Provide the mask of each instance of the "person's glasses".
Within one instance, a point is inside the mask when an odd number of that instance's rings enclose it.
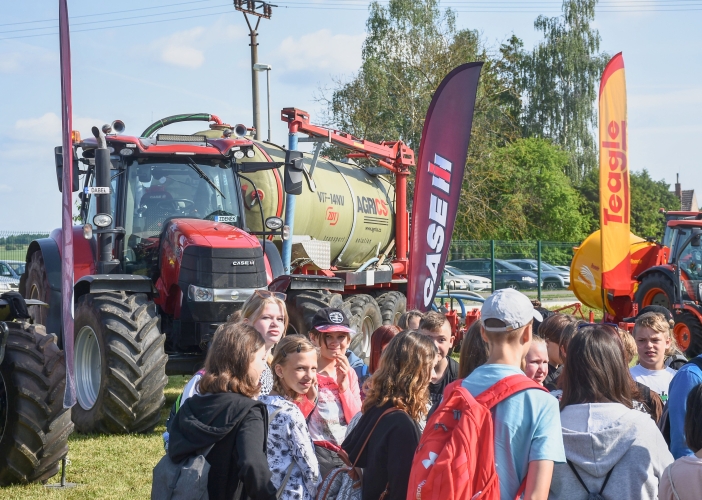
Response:
[[[286,293],[276,292],[266,290],[256,289],[254,293],[260,297],[265,299],[268,298],[276,298],[285,301],[287,297]]]

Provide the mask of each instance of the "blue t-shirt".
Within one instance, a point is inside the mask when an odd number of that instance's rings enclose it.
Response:
[[[668,412],[670,427],[670,434],[671,440],[670,447],[672,455],[676,460],[683,456],[690,456],[694,454],[687,446],[686,439],[684,433],[684,426],[687,398],[691,389],[702,382],[702,370],[694,363],[689,363],[680,368],[672,380],[669,387]]]
[[[558,400],[547,392],[536,390],[524,390],[501,402],[495,407],[493,416],[495,443],[495,459],[502,500],[513,500],[528,470],[529,461],[546,460],[562,463],[566,461],[562,437]],[[463,381],[463,385],[475,398],[492,385],[509,376],[523,373],[519,368],[508,365],[496,364],[489,364],[478,367]]]

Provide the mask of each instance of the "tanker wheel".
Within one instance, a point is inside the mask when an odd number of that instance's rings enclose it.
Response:
[[[400,316],[406,312],[407,299],[401,292],[391,291],[377,297],[376,300],[380,308],[382,317],[382,323],[385,325],[397,325],[399,320]]]
[[[675,314],[674,336],[679,348],[684,351],[685,355],[689,358],[694,357],[702,353],[702,325],[699,318],[694,314],[688,311],[683,311]]]
[[[637,289],[635,296],[635,302],[639,305],[639,310],[646,306],[653,305],[661,306],[670,309],[675,295],[674,286],[668,277],[660,273],[654,273],[644,277]]]
[[[0,486],[17,483],[44,482],[59,472],[59,462],[68,452],[68,437],[73,430],[70,410],[62,408],[65,385],[65,369],[64,352],[57,347],[55,334],[47,334],[43,326],[16,322],[7,322],[9,333],[4,360],[0,366]]]
[[[327,290],[305,290],[288,295],[288,310],[289,322],[288,333],[295,334],[295,333],[307,336],[312,324],[312,320],[317,311],[321,308],[329,307],[343,309],[344,303],[340,294],[332,293]]]
[[[50,294],[50,289],[42,251],[36,251],[31,256],[25,272],[22,277],[24,291],[23,296],[28,299],[36,299],[49,304]],[[34,323],[37,324],[45,325],[49,309],[42,306],[28,306],[28,311]]]
[[[79,298],[76,305],[75,322],[75,355],[74,360],[77,402],[73,409],[73,420],[79,432],[124,433],[152,431],[160,419],[160,411],[165,402],[164,389],[168,380],[165,371],[167,356],[164,350],[165,336],[160,331],[159,317],[154,303],[144,294],[128,295],[124,292],[106,292],[99,294],[87,294]]]
[[[363,294],[349,296],[345,301],[345,305],[349,308],[351,314],[350,319],[350,324],[356,333],[351,340],[350,349],[363,360],[367,364],[370,354],[372,333],[383,324],[383,317],[379,305],[372,296]]]

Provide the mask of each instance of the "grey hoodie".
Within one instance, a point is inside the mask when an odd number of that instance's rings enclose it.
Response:
[[[656,500],[658,495],[658,483],[665,469],[673,460],[666,443],[653,420],[646,414],[617,403],[573,404],[561,411],[561,422],[566,456],[574,465],[590,492],[596,493],[600,491],[607,473],[612,470],[609,482],[601,495],[607,500]],[[560,464],[555,464],[549,499],[586,500],[589,496],[566,463]]]

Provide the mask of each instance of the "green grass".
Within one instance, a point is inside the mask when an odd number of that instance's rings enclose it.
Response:
[[[10,500],[57,499],[117,499],[121,500],[150,498],[152,469],[164,454],[162,435],[170,408],[190,377],[172,376],[165,391],[166,397],[166,405],[162,411],[161,420],[155,431],[149,434],[109,435],[87,435],[75,433],[69,438],[69,464],[67,468],[67,481],[77,483],[76,488],[61,490],[46,488],[41,485],[14,486],[0,489],[0,498]],[[47,481],[54,484],[60,481],[60,474]]]

